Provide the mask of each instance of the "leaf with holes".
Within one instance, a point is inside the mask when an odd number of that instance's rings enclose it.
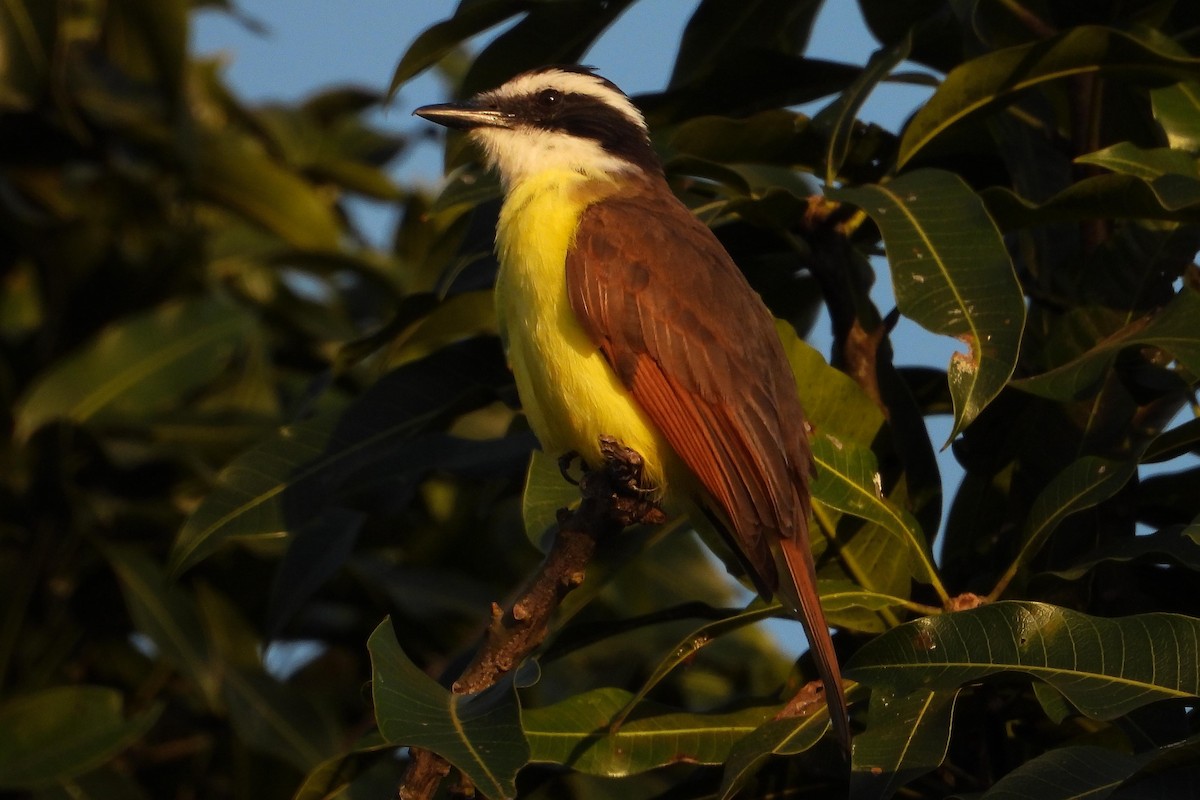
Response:
[[[979,197],[957,175],[935,170],[917,170],[888,183],[831,191],[830,197],[857,205],[875,221],[883,236],[899,310],[928,330],[957,338],[968,347],[967,353],[955,353],[949,364],[948,377],[955,410],[951,440],[993,400],[1011,377],[1018,357],[1025,318],[1024,298],[1004,242]]]
[[[923,618],[897,627],[869,642],[853,656],[844,674],[872,687],[889,688],[900,693],[924,689],[950,689],[1003,672],[1022,672],[1052,685],[1082,713],[1095,719],[1111,720],[1158,700],[1200,696],[1200,619],[1176,614],[1152,613],[1113,619],[1099,618],[1044,603],[1005,601],[969,610]]]

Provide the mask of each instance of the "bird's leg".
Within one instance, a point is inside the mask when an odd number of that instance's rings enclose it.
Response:
[[[570,473],[571,466],[576,459],[579,459],[584,472],[588,471],[586,463],[582,461],[580,455],[577,451],[571,450],[561,455],[558,459],[558,467],[563,478],[569,483],[573,485],[579,485],[580,481],[576,480]]]

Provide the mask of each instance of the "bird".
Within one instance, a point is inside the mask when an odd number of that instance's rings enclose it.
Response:
[[[803,625],[819,673],[835,736],[847,752],[851,741],[847,704],[837,658],[819,596],[809,538],[811,455],[808,422],[772,315],[711,229],[671,191],[641,111],[621,89],[589,67],[558,65],[533,69],[461,102],[424,105],[412,113],[448,128],[462,131],[480,148],[486,165],[498,172],[503,195],[494,244],[499,263],[495,292],[497,320],[522,407],[543,450],[552,455],[576,454],[589,466],[603,463],[600,441],[609,436],[642,456],[646,483],[671,508],[699,508],[724,532],[764,600],[777,595]]]

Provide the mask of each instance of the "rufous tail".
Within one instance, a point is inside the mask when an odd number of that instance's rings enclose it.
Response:
[[[851,741],[847,704],[839,665],[817,590],[815,567],[804,537],[793,539],[779,539],[780,550],[794,587],[798,615],[805,631],[823,685],[834,732],[846,752],[850,753]],[[788,587],[781,586],[781,595],[788,600]]]

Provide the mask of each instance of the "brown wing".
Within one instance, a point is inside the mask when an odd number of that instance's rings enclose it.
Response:
[[[661,185],[661,193],[648,184],[634,193],[594,203],[583,215],[567,258],[567,289],[574,312],[641,407],[696,476],[730,524],[744,554],[770,592],[779,586],[766,532],[807,543],[809,452],[802,408],[770,314],[710,230],[698,220]]]
[[[758,589],[768,596],[782,587],[768,537],[778,537],[780,554],[790,580],[784,598],[797,607],[824,685],[834,728],[845,750],[850,750],[850,731],[839,667],[820,603],[808,538],[810,452],[804,419],[791,372],[769,313],[710,230],[671,195],[665,183],[643,184],[634,192],[593,204],[583,214],[566,262],[567,291],[576,316],[640,406],[706,490],[717,512],[727,520],[741,555],[756,574]]]

